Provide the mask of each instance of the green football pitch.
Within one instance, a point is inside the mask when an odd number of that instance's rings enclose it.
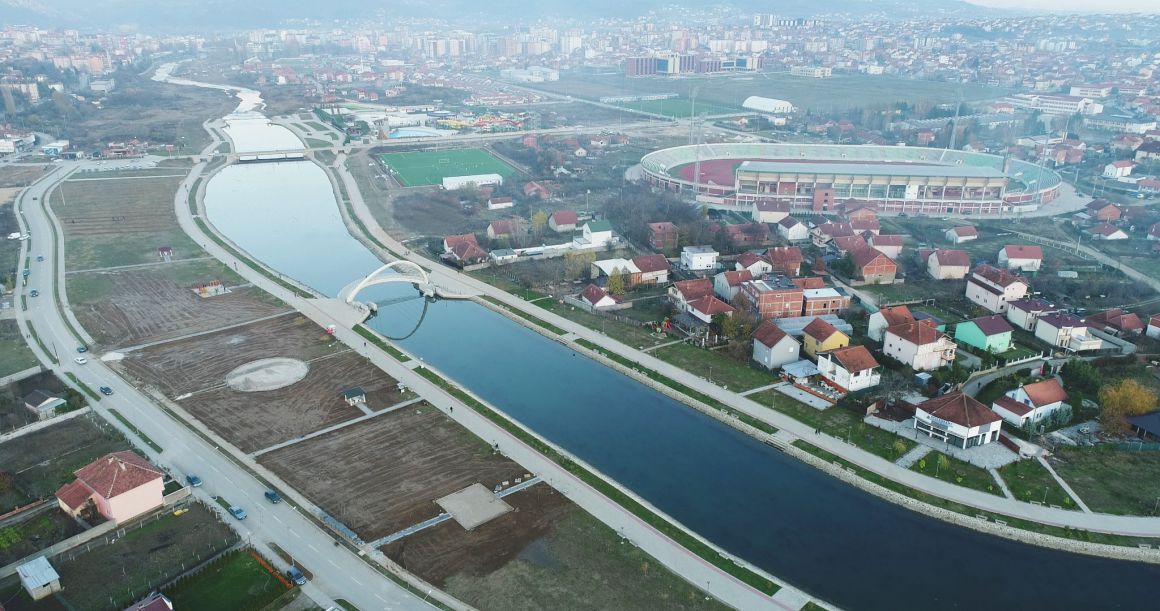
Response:
[[[445,177],[487,174],[497,174],[506,177],[514,173],[514,169],[483,149],[461,149],[457,150],[393,153],[380,154],[380,159],[391,170],[398,181],[405,186],[440,185]]]

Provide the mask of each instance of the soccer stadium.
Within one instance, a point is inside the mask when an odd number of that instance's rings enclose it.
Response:
[[[697,201],[712,208],[750,210],[754,202],[788,202],[794,210],[829,212],[841,202],[869,202],[886,213],[995,215],[1014,210],[1031,210],[1057,197],[1062,180],[1057,173],[1029,162],[992,155],[951,150],[894,146],[779,144],[699,144],[663,149],[645,155],[640,162],[644,178],[656,186],[688,195],[696,194]]]

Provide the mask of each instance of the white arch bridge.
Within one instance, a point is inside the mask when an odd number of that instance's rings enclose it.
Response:
[[[384,265],[369,274],[365,277],[345,287],[339,292],[338,300],[354,306],[369,313],[378,309],[375,303],[364,304],[355,300],[358,294],[363,290],[372,286],[393,283],[405,283],[414,285],[422,296],[429,298],[466,299],[470,296],[447,292],[434,284],[425,270],[417,264],[408,260],[397,260]]]

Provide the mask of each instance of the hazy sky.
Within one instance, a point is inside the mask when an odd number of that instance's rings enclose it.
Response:
[[[1098,12],[1102,13],[1117,12],[1131,12],[1160,13],[1160,1],[1156,0],[987,0],[967,0],[975,4],[1000,8],[1007,8],[1018,9],[1022,8],[1049,11],[1063,11]]]

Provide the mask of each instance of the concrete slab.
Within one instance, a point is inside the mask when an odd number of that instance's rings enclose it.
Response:
[[[301,360],[282,357],[277,357],[257,360],[239,366],[226,375],[226,384],[234,390],[241,392],[257,392],[274,390],[291,385],[305,378],[309,371],[309,365]]]
[[[466,488],[436,500],[436,503],[466,530],[471,530],[476,527],[511,511],[512,507],[481,484],[477,483]]]

